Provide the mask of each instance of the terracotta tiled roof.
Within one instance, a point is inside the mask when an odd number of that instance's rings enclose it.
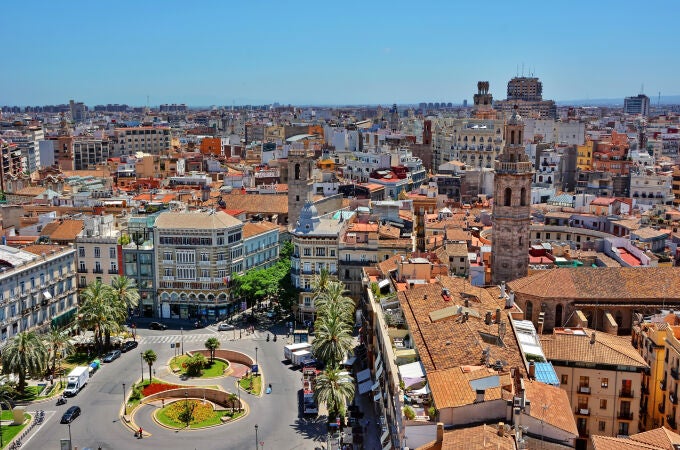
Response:
[[[572,410],[567,392],[561,388],[530,380],[524,379],[524,385],[527,399],[531,401],[530,416],[576,436],[579,434],[573,414],[564,412]],[[541,405],[548,405],[549,407],[544,410]]]
[[[212,213],[195,212],[185,213],[165,212],[160,214],[156,220],[155,227],[162,229],[224,229],[238,226],[243,222],[221,211]]]
[[[498,436],[497,427],[488,425],[479,425],[444,432],[442,442],[438,442],[434,441],[423,446],[417,448],[417,450],[458,450],[462,449],[473,450],[493,449],[494,450],[517,450],[512,433],[505,433],[504,436]]]
[[[244,239],[252,237],[256,235],[262,234],[277,228],[279,227],[277,225],[266,221],[260,222],[248,222],[244,223],[243,230],[242,234]]]
[[[378,264],[378,268],[383,275],[387,276],[389,272],[395,271],[397,268],[397,260],[402,257],[400,255],[396,255]]]
[[[43,226],[40,232],[41,236],[47,236],[49,237],[53,232],[57,230],[61,223],[57,221],[53,221]]]
[[[470,381],[488,377],[499,376],[499,373],[492,369],[480,366],[469,372],[465,372],[460,366],[444,370],[427,371],[427,380],[435,404],[438,409],[453,408],[473,404],[476,399],[476,390],[471,386]],[[509,372],[500,375],[499,385],[485,390],[484,401],[491,401],[512,397],[512,379]],[[505,389],[505,396],[502,394]]]
[[[76,236],[83,230],[84,224],[84,220],[64,220],[55,231],[50,234],[50,239],[54,241],[75,241]]]
[[[225,201],[227,209],[240,209],[250,213],[279,214],[288,214],[288,199],[286,195],[272,194],[223,194],[221,198]]]
[[[680,435],[664,427],[660,427],[655,429],[640,433],[635,434],[630,436],[630,439],[642,443],[655,446],[669,450],[673,450],[673,444],[680,444]]]
[[[22,250],[35,254],[39,256],[43,254],[43,253],[48,254],[52,251],[58,252],[62,250],[62,246],[56,245],[38,244],[30,245],[22,248]]]
[[[661,450],[666,448],[646,444],[627,438],[621,438],[605,436],[592,436],[591,439],[593,444],[594,450]]]
[[[596,299],[615,299],[620,303],[630,300],[656,301],[663,295],[666,299],[680,301],[680,268],[671,267],[619,268],[612,267],[600,268],[583,267],[581,268],[561,268],[539,272],[533,275],[515,280],[507,283],[511,290],[520,295],[524,294],[540,298],[567,298],[592,302]]]
[[[470,285],[466,280],[454,277],[442,276],[439,281],[431,284],[416,286],[398,294],[402,309],[411,331],[421,360],[426,371],[441,370],[471,364],[478,364],[483,356],[482,350],[490,348],[490,362],[502,361],[506,370],[517,366],[522,374],[526,373],[523,359],[515,336],[504,313],[505,303],[484,290]],[[457,308],[457,312],[433,321],[431,313],[451,311],[456,307],[463,307],[468,297],[468,320],[464,321],[464,310]],[[496,309],[500,309],[504,332],[502,340],[497,339],[502,325],[492,320],[488,326],[485,322],[486,311],[490,311],[494,319],[496,315]],[[445,298],[443,289],[447,289],[449,294]]]
[[[595,332],[589,329],[561,329],[556,328],[551,336],[541,336],[541,343],[546,359],[553,361],[572,361],[590,363],[597,363],[613,365],[623,365],[637,367],[648,367],[647,363],[631,344],[630,337],[612,335],[602,332]],[[591,345],[591,336],[594,332],[596,340]],[[578,330],[576,335],[573,331]]]

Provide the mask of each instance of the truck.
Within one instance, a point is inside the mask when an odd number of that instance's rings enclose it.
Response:
[[[303,415],[311,414],[315,415],[318,414],[318,405],[314,397],[315,382],[318,372],[317,368],[309,367],[305,367],[303,370]]]
[[[311,348],[311,344],[307,343],[294,343],[296,344],[291,344],[284,346],[284,360],[288,360],[292,362],[293,353],[303,350],[309,351]]]
[[[314,361],[312,354],[309,350],[299,350],[292,354],[290,359],[294,367],[295,366],[305,366]]]
[[[86,385],[89,379],[89,366],[78,366],[73,369],[67,376],[67,385],[63,392],[64,396],[68,396],[69,397],[77,395],[80,390]]]

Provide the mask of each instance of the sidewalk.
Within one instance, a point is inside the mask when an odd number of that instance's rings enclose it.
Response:
[[[362,425],[366,426],[363,438],[363,450],[381,450],[380,439],[382,432],[377,422],[372,398],[368,394],[360,395],[356,394],[354,402],[364,414],[364,416],[361,420]]]

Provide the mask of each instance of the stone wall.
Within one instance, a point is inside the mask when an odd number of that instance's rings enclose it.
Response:
[[[236,363],[245,365],[249,367],[249,368],[254,364],[254,360],[249,356],[243,353],[235,351],[223,349],[216,349],[215,352],[215,357],[221,359],[228,361],[230,363]],[[192,354],[199,353],[203,354],[208,360],[210,357],[210,351],[206,349],[201,349],[188,352]]]

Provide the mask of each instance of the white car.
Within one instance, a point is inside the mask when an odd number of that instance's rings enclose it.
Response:
[[[227,323],[220,323],[218,326],[218,331],[225,331],[232,330],[235,328],[234,325]]]

